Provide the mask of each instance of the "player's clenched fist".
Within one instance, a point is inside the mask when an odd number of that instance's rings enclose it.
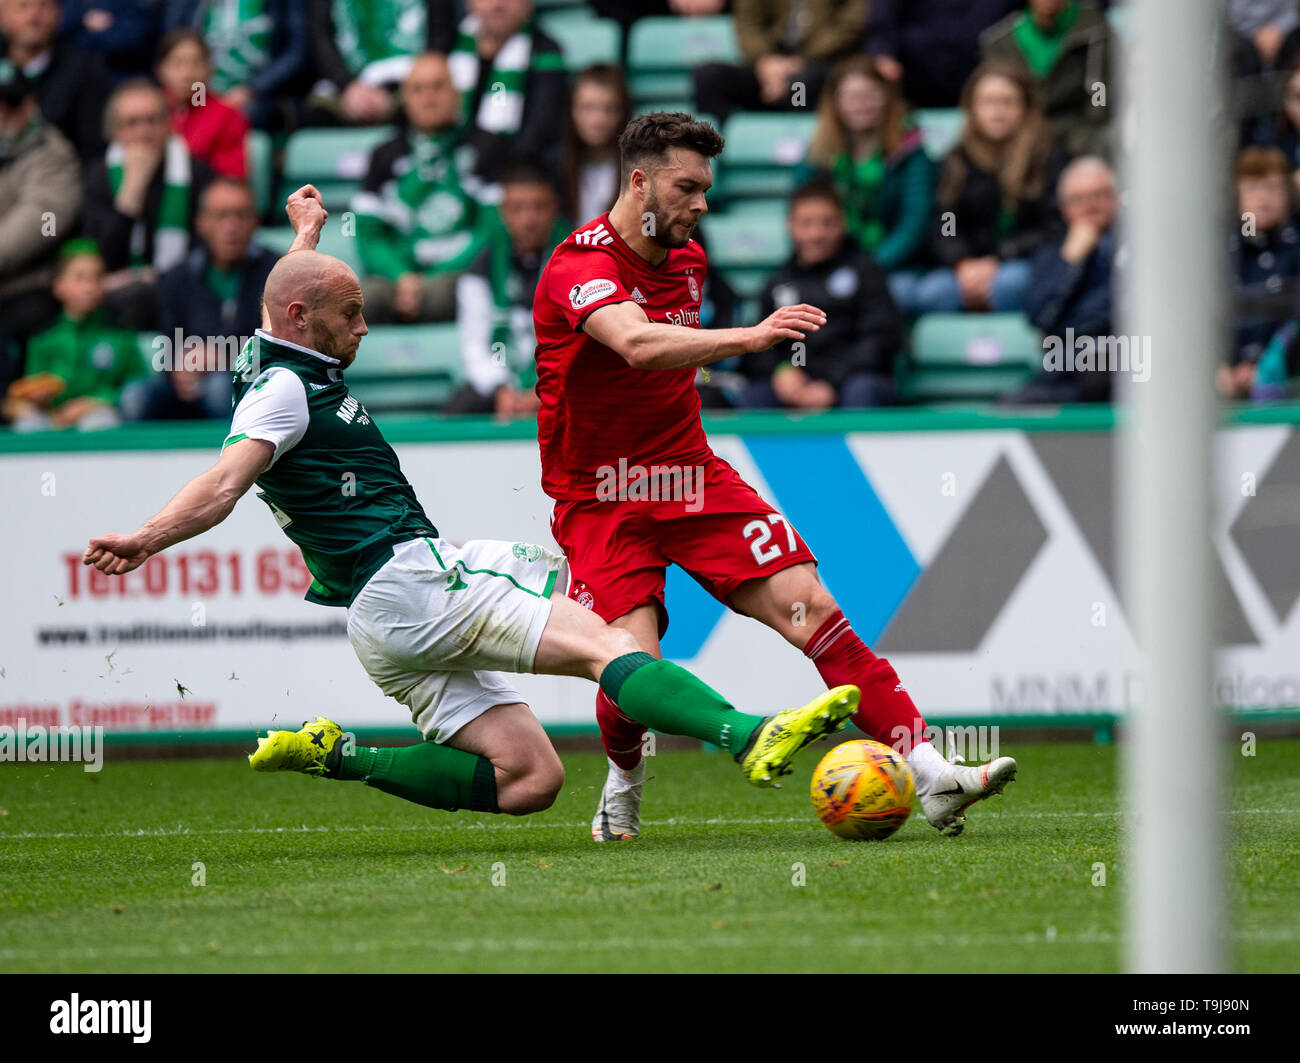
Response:
[[[89,545],[83,556],[83,564],[90,565],[107,574],[119,575],[136,569],[147,560],[150,555],[148,550],[136,535],[109,534],[89,540]]]
[[[291,225],[297,234],[305,229],[319,231],[328,216],[320,193],[313,185],[304,185],[289,196],[286,202],[286,212]]]
[[[746,346],[747,353],[757,353],[767,349],[784,340],[803,340],[808,333],[818,331],[826,322],[826,315],[822,310],[807,304],[798,304],[790,306],[781,307],[751,329],[752,339]]]

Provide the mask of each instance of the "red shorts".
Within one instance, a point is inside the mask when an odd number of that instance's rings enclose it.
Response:
[[[624,500],[589,499],[556,501],[552,517],[552,534],[569,561],[572,577],[569,596],[609,622],[650,601],[658,604],[661,638],[668,625],[664,594],[667,565],[677,564],[720,601],[730,606],[730,596],[745,582],[770,575],[793,565],[817,561],[805,542],[779,512],[765,500],[724,460],[713,455],[697,472],[671,485],[661,479],[657,499],[641,500],[629,481]],[[642,483],[641,494],[653,491]]]

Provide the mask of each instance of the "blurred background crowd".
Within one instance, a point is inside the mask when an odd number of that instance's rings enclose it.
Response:
[[[4,422],[16,430],[113,425],[122,421],[229,417],[232,353],[260,324],[259,296],[267,273],[292,239],[280,209],[287,192],[307,181],[320,187],[331,215],[320,247],[349,261],[362,279],[371,334],[348,380],[368,407],[396,413],[534,413],[531,301],[540,270],[557,242],[610,207],[618,191],[617,135],[633,112],[685,111],[715,123],[727,139],[698,237],[711,255],[701,325],[749,324],[778,305],[807,301],[828,310],[829,324],[798,353],[785,346],[699,374],[698,385],[709,408],[820,408],[979,401],[1014,404],[1110,401],[1115,373],[1043,369],[1045,338],[1111,337],[1125,248],[1115,161],[1138,134],[1121,116],[1126,7],[1100,0],[627,0],[0,0],[0,392]],[[1222,226],[1233,319],[1215,382],[1223,398],[1256,401],[1293,397],[1300,372],[1300,226],[1300,4],[1293,0],[1223,0],[1218,57],[1233,88],[1227,95],[1223,218],[1188,221]]]

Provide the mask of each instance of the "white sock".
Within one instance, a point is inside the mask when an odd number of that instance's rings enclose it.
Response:
[[[623,783],[629,785],[635,785],[643,782],[645,774],[645,758],[643,757],[633,769],[628,770],[622,768],[607,757],[610,772],[616,776]]]
[[[924,741],[916,744],[906,759],[913,773],[918,796],[926,794],[934,787],[943,771],[949,767],[949,763],[930,741]]]

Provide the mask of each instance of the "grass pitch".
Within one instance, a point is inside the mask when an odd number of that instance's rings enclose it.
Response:
[[[917,814],[886,843],[841,842],[815,821],[807,796],[808,775],[825,746],[818,744],[781,791],[758,791],[744,784],[729,757],[714,753],[667,753],[652,760],[641,841],[597,847],[587,829],[604,775],[603,756],[566,753],[567,785],[553,810],[525,818],[431,812],[356,784],[253,774],[242,760],[116,761],[96,776],[75,765],[0,765],[0,970],[48,972],[604,971],[987,972],[1116,971],[1121,967],[1125,860],[1119,810],[1117,749],[1090,745],[1026,745],[1014,750],[1021,772],[1006,796],[974,807],[963,838],[943,839]],[[1300,970],[1300,740],[1264,740],[1253,758],[1234,757],[1233,809],[1229,814],[1236,966],[1249,971]]]

